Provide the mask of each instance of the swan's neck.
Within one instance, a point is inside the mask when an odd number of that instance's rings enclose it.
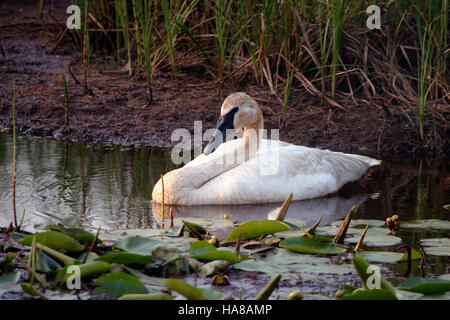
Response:
[[[240,165],[244,162],[254,157],[258,150],[262,139],[263,119],[262,113],[260,112],[257,120],[244,127],[244,133],[243,137],[237,145],[233,148],[221,153],[212,153],[210,156],[210,160],[206,163],[202,163],[201,168],[191,169],[195,170],[195,187],[199,187],[216,177]],[[188,172],[190,168],[186,168]]]

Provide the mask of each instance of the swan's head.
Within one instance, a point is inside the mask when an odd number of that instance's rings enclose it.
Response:
[[[262,121],[262,113],[256,101],[246,94],[241,92],[235,93],[228,96],[224,101],[221,108],[221,115],[218,120],[215,133],[205,148],[202,154],[207,155],[215,151],[220,144],[226,141],[227,136],[231,130],[242,129],[248,126]]]

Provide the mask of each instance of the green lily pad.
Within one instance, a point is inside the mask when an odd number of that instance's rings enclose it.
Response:
[[[33,236],[36,236],[36,242],[61,252],[80,252],[84,250],[84,248],[78,241],[71,237],[63,233],[54,231],[48,231],[46,232],[42,232],[31,235],[19,241],[20,244],[25,245],[31,246]]]
[[[118,300],[172,300],[175,298],[170,295],[163,293],[152,293],[148,294],[125,294],[118,298]]]
[[[450,257],[450,247],[425,247],[424,250],[427,255],[440,256]]]
[[[52,272],[62,267],[62,265],[51,257],[45,253],[41,250],[38,250],[38,254],[37,265],[39,270],[43,272]]]
[[[163,242],[158,240],[139,237],[130,237],[119,241],[114,244],[113,247],[120,249],[127,252],[139,254],[144,255],[150,255],[153,250],[159,247],[165,247],[168,245]]]
[[[204,286],[206,287],[198,287],[198,288],[203,294],[206,298],[208,300],[223,300],[223,296],[222,295],[219,291],[215,290],[209,286]]]
[[[84,245],[91,245],[95,238],[95,235],[92,234],[82,229],[78,228],[68,228],[58,225],[52,225],[48,227],[49,230],[63,233],[75,239]],[[101,242],[98,238],[95,243],[99,243]]]
[[[142,255],[134,253],[124,252],[113,252],[104,255],[96,259],[96,260],[105,261],[111,263],[126,264],[124,265],[135,264],[139,264],[143,265],[153,263],[156,261],[150,256],[148,255]]]
[[[8,291],[20,291],[22,290],[18,283],[20,279],[20,271],[14,271],[0,276],[0,293]]]
[[[361,251],[357,253],[357,256],[361,257],[371,262],[390,263],[395,263],[405,261],[407,261],[407,253],[394,252],[376,251]],[[421,259],[421,254],[416,250],[412,248],[411,251],[411,260],[416,260]]]
[[[393,252],[373,251],[361,251],[357,253],[357,256],[361,257],[371,262],[390,263],[395,263],[399,261],[403,256],[405,254],[398,252]]]
[[[112,273],[108,273],[98,278],[95,282],[98,286],[94,291],[97,294],[105,294],[111,296],[121,296],[127,294],[143,294],[148,293],[148,291],[144,284],[137,278],[129,274],[122,272],[116,272]]]
[[[274,220],[255,220],[253,221],[245,222],[233,230],[228,236],[227,240],[232,241],[237,240],[240,233],[240,240],[245,240],[257,238],[261,236],[267,235],[291,229],[288,225],[282,222]]]
[[[145,274],[138,270],[137,270],[125,265],[124,268],[127,271],[132,275],[139,279],[146,287],[148,289],[150,293],[160,292],[166,287],[164,278],[158,277],[149,276]]]
[[[363,240],[363,244],[369,246],[373,247],[390,246],[398,245],[402,243],[402,239],[398,237],[391,235],[373,235],[367,234]],[[345,243],[352,244],[357,244],[360,239],[360,236],[356,236],[348,238],[345,239]]]
[[[450,291],[450,281],[443,279],[426,279],[419,277],[411,277],[400,284],[398,289],[420,293],[427,295],[432,294],[440,294],[445,292]]]
[[[279,247],[301,253],[320,254],[337,254],[346,252],[346,249],[336,245],[331,242],[327,242],[316,240],[316,238],[310,239],[306,237],[295,237],[293,238],[288,238],[282,241],[279,245]]]
[[[264,261],[260,260],[245,260],[232,266],[233,269],[237,269],[252,272],[258,272],[272,274],[287,272],[289,272],[289,270],[286,266],[278,265],[274,265]]]
[[[428,239],[421,239],[420,241],[422,245],[427,247],[430,246],[446,247],[450,246],[450,239],[448,238],[432,238]]]
[[[207,299],[203,291],[198,288],[195,287],[184,281],[176,279],[170,279],[170,278],[165,280],[166,285],[171,289],[177,292],[188,299],[189,300],[207,300]]]
[[[199,241],[192,243],[189,252],[192,258],[203,260],[225,260],[230,262],[235,263],[239,262],[239,257],[235,253],[228,250],[218,250],[215,246],[211,244],[207,241]]]
[[[397,296],[390,291],[385,289],[377,289],[365,290],[360,288],[353,291],[353,293],[351,294],[338,299],[339,300],[397,300]]]
[[[357,219],[355,220],[351,220],[349,227],[354,227],[358,228],[363,229],[365,228],[367,224],[371,224],[369,228],[373,228],[380,227],[385,225],[385,221],[380,220],[368,219]],[[338,220],[340,221],[335,221],[330,224],[333,226],[339,227],[342,225],[343,221],[344,220]]]
[[[441,256],[450,256],[450,239],[448,238],[434,238],[432,239],[424,239],[420,240],[422,245],[424,246],[425,253],[428,255]]]
[[[401,222],[400,225],[401,228],[412,229],[424,229],[445,230],[450,230],[450,221],[441,220],[435,219],[429,219],[427,220],[421,220],[409,221]]]

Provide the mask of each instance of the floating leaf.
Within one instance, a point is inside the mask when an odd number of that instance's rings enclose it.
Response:
[[[157,240],[139,237],[129,237],[119,241],[114,244],[113,247],[132,253],[144,255],[150,255],[155,248],[168,246],[164,242]]]
[[[13,271],[15,272],[8,273],[1,276],[0,277],[0,294],[1,292],[10,291],[19,291],[22,289],[21,288],[18,284],[18,283],[20,279],[20,271]]]
[[[153,293],[149,294],[125,294],[118,298],[118,300],[172,300],[175,298],[170,295],[163,293]]]
[[[441,220],[435,219],[427,219],[429,220],[425,220],[405,221],[400,223],[400,228],[415,229],[425,229],[446,230],[450,230],[450,221]]]
[[[402,239],[398,237],[390,235],[372,235],[368,233],[364,239],[363,244],[369,246],[375,247],[386,246],[392,246],[400,244],[402,241]],[[355,244],[359,241],[360,237],[361,236],[357,236],[345,239],[345,243],[351,244]]]
[[[352,294],[340,298],[337,300],[397,300],[397,296],[390,291],[385,289],[376,289],[366,290],[359,288],[361,289],[358,289],[354,290]]]
[[[237,269],[252,272],[260,272],[264,273],[273,274],[285,272],[289,272],[289,270],[286,266],[282,266],[274,265],[264,261],[260,260],[246,260],[232,266],[233,269]]]
[[[450,291],[450,281],[443,279],[426,279],[419,277],[411,277],[400,284],[398,289],[420,293],[427,295],[432,294],[438,294]]]
[[[448,238],[436,238],[432,239],[423,239],[421,240],[421,244],[425,247],[424,249],[426,254],[428,255],[441,256],[450,256],[450,239]]]
[[[165,280],[166,285],[171,289],[177,292],[188,299],[189,300],[205,300],[207,299],[204,293],[199,289],[195,287],[184,281],[176,279],[170,279],[170,278]]]
[[[192,258],[203,260],[225,260],[230,262],[235,263],[239,262],[239,257],[233,252],[226,250],[218,250],[215,246],[208,242],[209,241],[203,240],[205,241],[199,241],[192,243],[189,252]]]
[[[144,284],[137,278],[129,274],[122,272],[114,272],[103,275],[94,282],[99,286],[93,291],[97,294],[105,294],[111,296],[121,296],[127,294],[143,294],[148,293],[148,291]]]
[[[61,264],[45,253],[41,250],[38,250],[37,259],[37,267],[38,265],[40,271],[45,272],[52,272],[62,267]]]
[[[52,225],[48,227],[49,230],[63,233],[75,239],[84,245],[91,245],[95,238],[95,235],[92,234],[82,229],[78,228],[68,228],[58,225]],[[101,242],[98,238],[95,243],[99,243]]]
[[[207,300],[223,300],[223,296],[222,295],[219,291],[215,290],[208,286],[209,287],[198,287],[199,290],[203,293]]]
[[[21,244],[31,246],[33,236],[36,236],[36,242],[40,243],[55,250],[62,252],[80,252],[84,250],[84,248],[78,241],[71,237],[63,233],[54,231],[43,232],[34,234],[27,237],[18,242]]]
[[[150,256],[148,255],[142,255],[134,253],[124,252],[112,252],[107,254],[106,254],[96,259],[96,260],[105,261],[111,263],[126,264],[124,265],[133,264],[139,264],[143,265],[153,263],[156,261]]]
[[[400,262],[407,261],[407,253],[394,252],[376,251],[359,251],[357,256],[361,257],[371,262],[390,263],[395,263]],[[421,259],[421,254],[415,249],[411,248],[411,260],[416,260]]]
[[[373,251],[361,251],[357,253],[357,257],[361,257],[371,262],[390,263],[395,263],[399,261],[404,255],[403,253],[397,252],[393,252]]]
[[[334,243],[317,240],[316,237],[312,239],[305,237],[295,237],[293,238],[288,238],[282,241],[279,245],[279,247],[283,248],[300,253],[319,254],[337,254],[346,252],[346,249],[336,245]]]
[[[385,221],[381,220],[369,219],[355,219],[357,220],[352,220],[350,224],[350,227],[360,229],[364,229],[368,223],[370,226],[370,228],[374,228],[381,227],[385,225]]]
[[[236,241],[240,232],[240,241],[252,239],[282,231],[290,229],[288,225],[282,222],[274,220],[255,220],[253,221],[245,222],[233,230],[229,235],[227,239],[229,241]]]

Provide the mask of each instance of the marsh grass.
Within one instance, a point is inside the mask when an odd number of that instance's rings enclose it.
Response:
[[[202,65],[207,76],[217,81],[219,94],[228,79],[243,79],[254,82],[264,90],[268,90],[279,102],[278,111],[283,121],[287,120],[292,92],[303,92],[317,97],[332,107],[348,110],[344,104],[367,104],[367,98],[401,103],[403,107],[395,110],[405,114],[407,120],[423,142],[430,141],[432,133],[426,126],[430,100],[435,104],[450,104],[450,90],[448,82],[448,0],[428,0],[414,3],[404,0],[378,2],[381,9],[381,30],[368,30],[366,8],[373,3],[369,1],[343,0],[260,1],[248,0],[176,0],[133,0],[95,1],[81,0],[85,14],[88,10],[94,19],[85,19],[83,31],[78,33],[83,47],[83,63],[87,79],[88,58],[90,33],[94,50],[113,40],[104,34],[116,35],[114,46],[117,51],[117,61],[126,58],[129,76],[135,68],[138,74],[145,68],[148,90],[148,101],[152,100],[152,80],[155,70],[163,72],[171,70],[175,77],[195,65]],[[88,32],[88,24],[103,26],[104,32]]]
[[[16,229],[18,228],[16,208],[16,194],[17,160],[17,146],[16,123],[16,91],[15,80],[13,80],[13,93],[12,106],[13,128],[13,175],[12,196],[13,214],[14,228]]]
[[[64,90],[65,102],[65,118],[64,122],[67,127],[69,124],[69,109],[68,111],[69,106],[69,102],[67,85],[65,75],[63,72],[62,75],[61,73]]]

